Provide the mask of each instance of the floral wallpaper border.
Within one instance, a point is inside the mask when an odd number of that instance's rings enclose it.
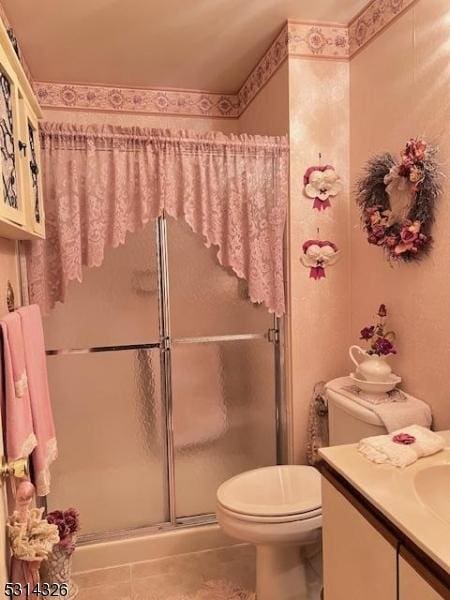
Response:
[[[299,57],[309,57],[347,60],[349,56],[349,49],[347,27],[322,24],[304,23],[293,21],[288,21],[263,57],[250,74],[238,93],[241,114],[281,65],[288,56]]]
[[[239,106],[241,114],[267,82],[278,69],[288,56],[289,52],[289,43],[288,24],[285,24],[265,54],[252,71],[240,89],[238,93]]]
[[[34,89],[41,106],[45,108],[59,108],[110,111],[137,112],[141,113],[230,118],[237,118],[239,114],[239,103],[236,95],[190,91],[139,89],[103,86],[56,83],[34,82]]]
[[[376,35],[411,5],[417,0],[373,0],[348,24],[349,52],[350,57],[364,46]]]
[[[349,59],[348,27],[344,26],[321,24],[309,24],[293,21],[288,21],[287,25],[288,29],[288,35],[289,55],[294,56],[311,56],[323,58],[342,59]]]
[[[287,57],[312,57],[320,59],[348,60],[416,0],[372,0],[347,26],[334,24],[287,21],[267,51],[252,71],[236,95],[184,90],[137,89],[92,85],[34,82],[34,87],[41,106],[45,108],[57,108],[133,112],[152,114],[163,114],[217,118],[238,118],[282,64]]]

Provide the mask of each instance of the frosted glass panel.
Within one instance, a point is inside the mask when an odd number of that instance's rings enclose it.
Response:
[[[100,268],[83,268],[83,283],[73,282],[69,284],[66,301],[58,304],[44,320],[46,345],[48,349],[83,348],[102,346],[144,343],[159,340],[158,315],[158,287],[156,233],[155,225],[153,222],[140,232],[127,235],[125,244],[115,249],[107,248],[104,262]]]
[[[216,249],[208,249],[183,221],[168,220],[168,266],[171,325],[172,351],[172,393],[174,405],[175,492],[178,518],[214,512],[217,487],[225,480],[245,470],[276,463],[275,377],[273,345],[264,339],[238,340],[202,343],[177,343],[176,338],[257,333],[265,333],[274,323],[264,306],[255,306],[249,301],[245,284],[217,263]],[[61,455],[52,469],[53,485],[48,504],[49,509],[77,506],[81,511],[83,533],[92,535],[139,528],[169,521],[169,503],[165,400],[161,395],[160,350],[129,350],[60,354],[48,356],[49,377]],[[124,246],[107,250],[103,266],[85,270],[83,283],[72,282],[69,286],[66,302],[57,306],[45,320],[46,349],[68,349],[155,343],[160,338],[156,231],[154,222],[140,232],[128,235]]]
[[[176,495],[177,517],[189,516],[214,512],[216,489],[223,481],[245,470],[276,464],[275,394],[273,345],[266,341],[252,340],[194,344],[178,344],[174,346],[172,356],[172,382],[173,386]]]
[[[83,534],[135,528],[167,521],[165,442],[160,387],[160,367],[159,350],[151,351],[140,350],[77,355],[53,356],[48,358],[49,378],[59,446],[59,457],[52,469],[52,491],[49,497],[49,510],[74,506],[80,510]]]
[[[264,306],[252,304],[249,300],[245,281],[238,279],[232,271],[222,268],[219,264],[216,256],[217,248],[206,248],[200,235],[194,234],[184,221],[168,219],[168,245],[172,336],[177,337],[193,337],[211,335],[224,335],[244,333],[265,333],[272,325],[272,318]]]

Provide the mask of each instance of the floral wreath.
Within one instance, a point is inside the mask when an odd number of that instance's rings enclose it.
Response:
[[[366,165],[365,174],[357,183],[357,201],[362,213],[362,221],[369,243],[382,247],[390,260],[401,260],[408,262],[419,260],[431,249],[432,243],[431,230],[435,217],[435,205],[440,193],[438,165],[435,156],[438,149],[425,143],[422,139],[417,138],[409,140],[401,154],[401,162],[397,163],[389,152],[371,158]]]

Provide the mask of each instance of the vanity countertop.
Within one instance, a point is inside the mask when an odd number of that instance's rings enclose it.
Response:
[[[358,452],[355,444],[322,448],[320,452],[321,458],[335,471],[340,475],[372,505],[377,509],[436,563],[450,575],[450,476],[450,431],[438,432],[446,441],[446,449],[432,456],[420,459],[413,464],[403,469],[371,462]],[[419,497],[416,487],[418,481],[422,481],[430,475],[436,478],[439,495],[437,513]],[[428,497],[433,494],[433,479],[427,489]],[[425,476],[424,470],[433,467]]]

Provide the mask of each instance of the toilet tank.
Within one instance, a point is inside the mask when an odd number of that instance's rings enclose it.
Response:
[[[328,406],[329,446],[356,443],[366,437],[386,434],[387,431],[379,417],[369,408],[370,404],[362,400],[356,401],[351,399],[347,390],[345,395],[340,391],[342,387],[350,387],[352,383],[349,378],[344,377],[330,381],[326,386],[326,395]]]

